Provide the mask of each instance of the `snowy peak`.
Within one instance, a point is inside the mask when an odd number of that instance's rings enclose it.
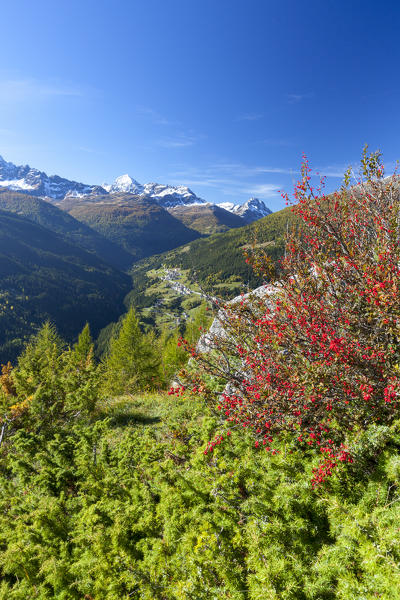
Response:
[[[174,206],[190,204],[202,204],[206,201],[196,196],[187,186],[173,186],[156,183],[149,183],[142,185],[126,173],[125,175],[118,176],[112,184],[103,184],[103,188],[110,193],[129,193],[147,196],[155,200],[160,205],[166,208]]]
[[[222,203],[217,205],[232,213],[242,217],[246,223],[250,223],[272,213],[272,211],[267,207],[263,201],[257,198],[252,197],[243,204],[241,205],[236,205],[232,203],[228,202]]]
[[[119,193],[127,193],[146,196],[152,198],[160,205],[166,208],[174,206],[190,204],[204,204],[205,200],[198,197],[187,186],[173,186],[154,183],[141,184],[128,174],[118,176],[112,184],[94,185],[89,185],[68,180],[56,175],[52,176],[33,168],[28,165],[18,166],[6,161],[0,156],[0,187],[6,187],[11,190],[23,192],[57,201],[65,198],[103,195]]]
[[[234,203],[230,202],[225,202],[223,203],[219,203],[217,206],[226,210],[229,212],[235,212],[235,207],[241,206],[239,205],[235,205]]]
[[[124,193],[141,194],[143,193],[143,186],[129,175],[127,173],[116,178],[112,185],[103,184],[104,189],[110,193],[116,193],[120,192]]]
[[[162,206],[166,208],[174,206],[192,204],[206,204],[205,200],[199,197],[191,190],[185,186],[172,186],[155,183],[149,183],[144,185],[144,193],[153,198]]]
[[[90,185],[66,179],[56,175],[49,176],[44,172],[26,165],[17,166],[0,156],[0,188],[2,187],[59,202],[69,198],[83,198],[87,196],[111,196],[110,201],[112,201],[112,194],[125,193],[143,196],[152,199],[165,209],[181,206],[204,205],[208,204],[205,200],[199,197],[189,187],[180,185],[176,186],[153,183],[141,184],[128,174],[118,176],[112,184]],[[250,223],[271,213],[270,209],[265,205],[263,201],[256,198],[251,198],[241,206],[228,202],[215,205],[237,216],[241,217],[245,223]]]
[[[248,200],[235,211],[237,215],[238,214],[248,222],[254,221],[266,216],[272,212],[265,204],[262,200],[253,197]]]
[[[28,193],[31,195],[59,200],[71,196],[79,197],[91,194],[98,194],[105,193],[105,190],[99,186],[93,186],[69,180],[56,175],[50,176],[28,165],[18,166],[6,161],[0,156],[0,187],[5,187],[14,191],[18,191]]]

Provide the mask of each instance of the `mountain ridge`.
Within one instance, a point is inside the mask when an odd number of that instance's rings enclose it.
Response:
[[[83,199],[67,199],[61,204],[69,214],[79,221],[84,223],[114,243],[122,247],[137,260],[153,254],[172,249],[178,245],[192,241],[201,236],[199,232],[187,226],[180,220],[176,218],[165,208],[149,197],[127,193],[118,193],[111,197],[106,195],[97,197],[97,201],[87,202]]]
[[[146,197],[153,199],[161,206],[168,209],[178,206],[195,205],[206,205],[207,201],[196,195],[188,186],[153,183],[142,184],[128,174],[121,175],[110,184],[104,183],[100,185],[86,184],[55,175],[50,176],[46,173],[28,165],[16,165],[0,156],[0,189],[4,188],[14,191],[46,199],[56,204],[70,199],[82,199],[87,198],[94,201],[97,197],[122,193],[129,193]],[[214,205],[243,218],[243,224],[249,223],[272,213],[262,200],[251,198],[243,204],[223,203]]]
[[[245,225],[250,223],[266,216],[273,212],[267,207],[263,201],[254,197],[252,197],[243,204],[236,204],[229,202],[216,204],[220,207],[234,214],[243,218]]]

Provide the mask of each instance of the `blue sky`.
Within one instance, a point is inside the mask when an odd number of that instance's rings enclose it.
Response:
[[[8,160],[88,183],[108,182],[126,172],[142,183],[151,181],[189,185],[198,195],[213,202],[242,202],[252,195],[262,198],[274,210],[284,206],[277,189],[292,190],[304,150],[314,168],[328,175],[329,190],[340,184],[340,176],[348,163],[357,163],[364,144],[383,150],[385,162],[390,165],[400,157],[399,64],[400,2],[344,0],[132,0],[128,1],[88,0],[21,0],[2,4],[0,84],[0,154]]]

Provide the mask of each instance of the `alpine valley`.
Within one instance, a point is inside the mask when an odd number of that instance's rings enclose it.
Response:
[[[249,271],[242,256],[244,240],[249,234],[246,228],[257,222],[261,232],[271,212],[261,199],[251,198],[241,205],[230,203],[211,204],[187,187],[154,183],[141,184],[128,174],[117,177],[113,183],[87,184],[52,175],[26,165],[18,166],[0,157],[0,334],[0,361],[13,360],[30,337],[46,319],[54,323],[67,341],[73,341],[87,320],[95,336],[111,322],[117,321],[127,305],[132,303],[139,309],[144,324],[158,325],[161,320],[150,317],[157,306],[160,319],[170,322],[186,318],[201,302],[200,293],[178,292],[165,283],[168,278],[163,269],[164,259],[171,266],[173,256],[190,258],[194,252],[202,258],[198,262],[201,276],[177,261],[180,276],[196,290],[214,275],[218,284],[221,262],[215,247],[222,248],[226,242],[231,250],[231,230],[238,230],[239,256],[225,260],[224,272],[230,279],[224,290],[234,292],[246,282],[243,273]],[[197,239],[201,246],[191,246]],[[206,262],[208,267],[202,270],[200,266]],[[246,233],[241,238],[242,227]]]

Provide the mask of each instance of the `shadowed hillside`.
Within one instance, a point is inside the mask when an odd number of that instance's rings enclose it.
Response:
[[[4,189],[0,189],[0,209],[21,215],[55,233],[60,234],[69,242],[97,255],[106,262],[120,269],[126,270],[130,267],[134,259],[129,253],[118,245],[111,242],[106,238],[83,223],[75,219],[66,212],[44,200],[25,194]]]
[[[88,320],[94,332],[105,326],[110,320],[119,316],[123,310],[122,300],[129,288],[130,279],[93,254],[69,243],[51,231],[19,215],[0,210],[0,361],[13,359],[20,349],[23,343],[42,322],[47,319],[54,321],[62,334],[68,340],[72,340],[82,328]]]

